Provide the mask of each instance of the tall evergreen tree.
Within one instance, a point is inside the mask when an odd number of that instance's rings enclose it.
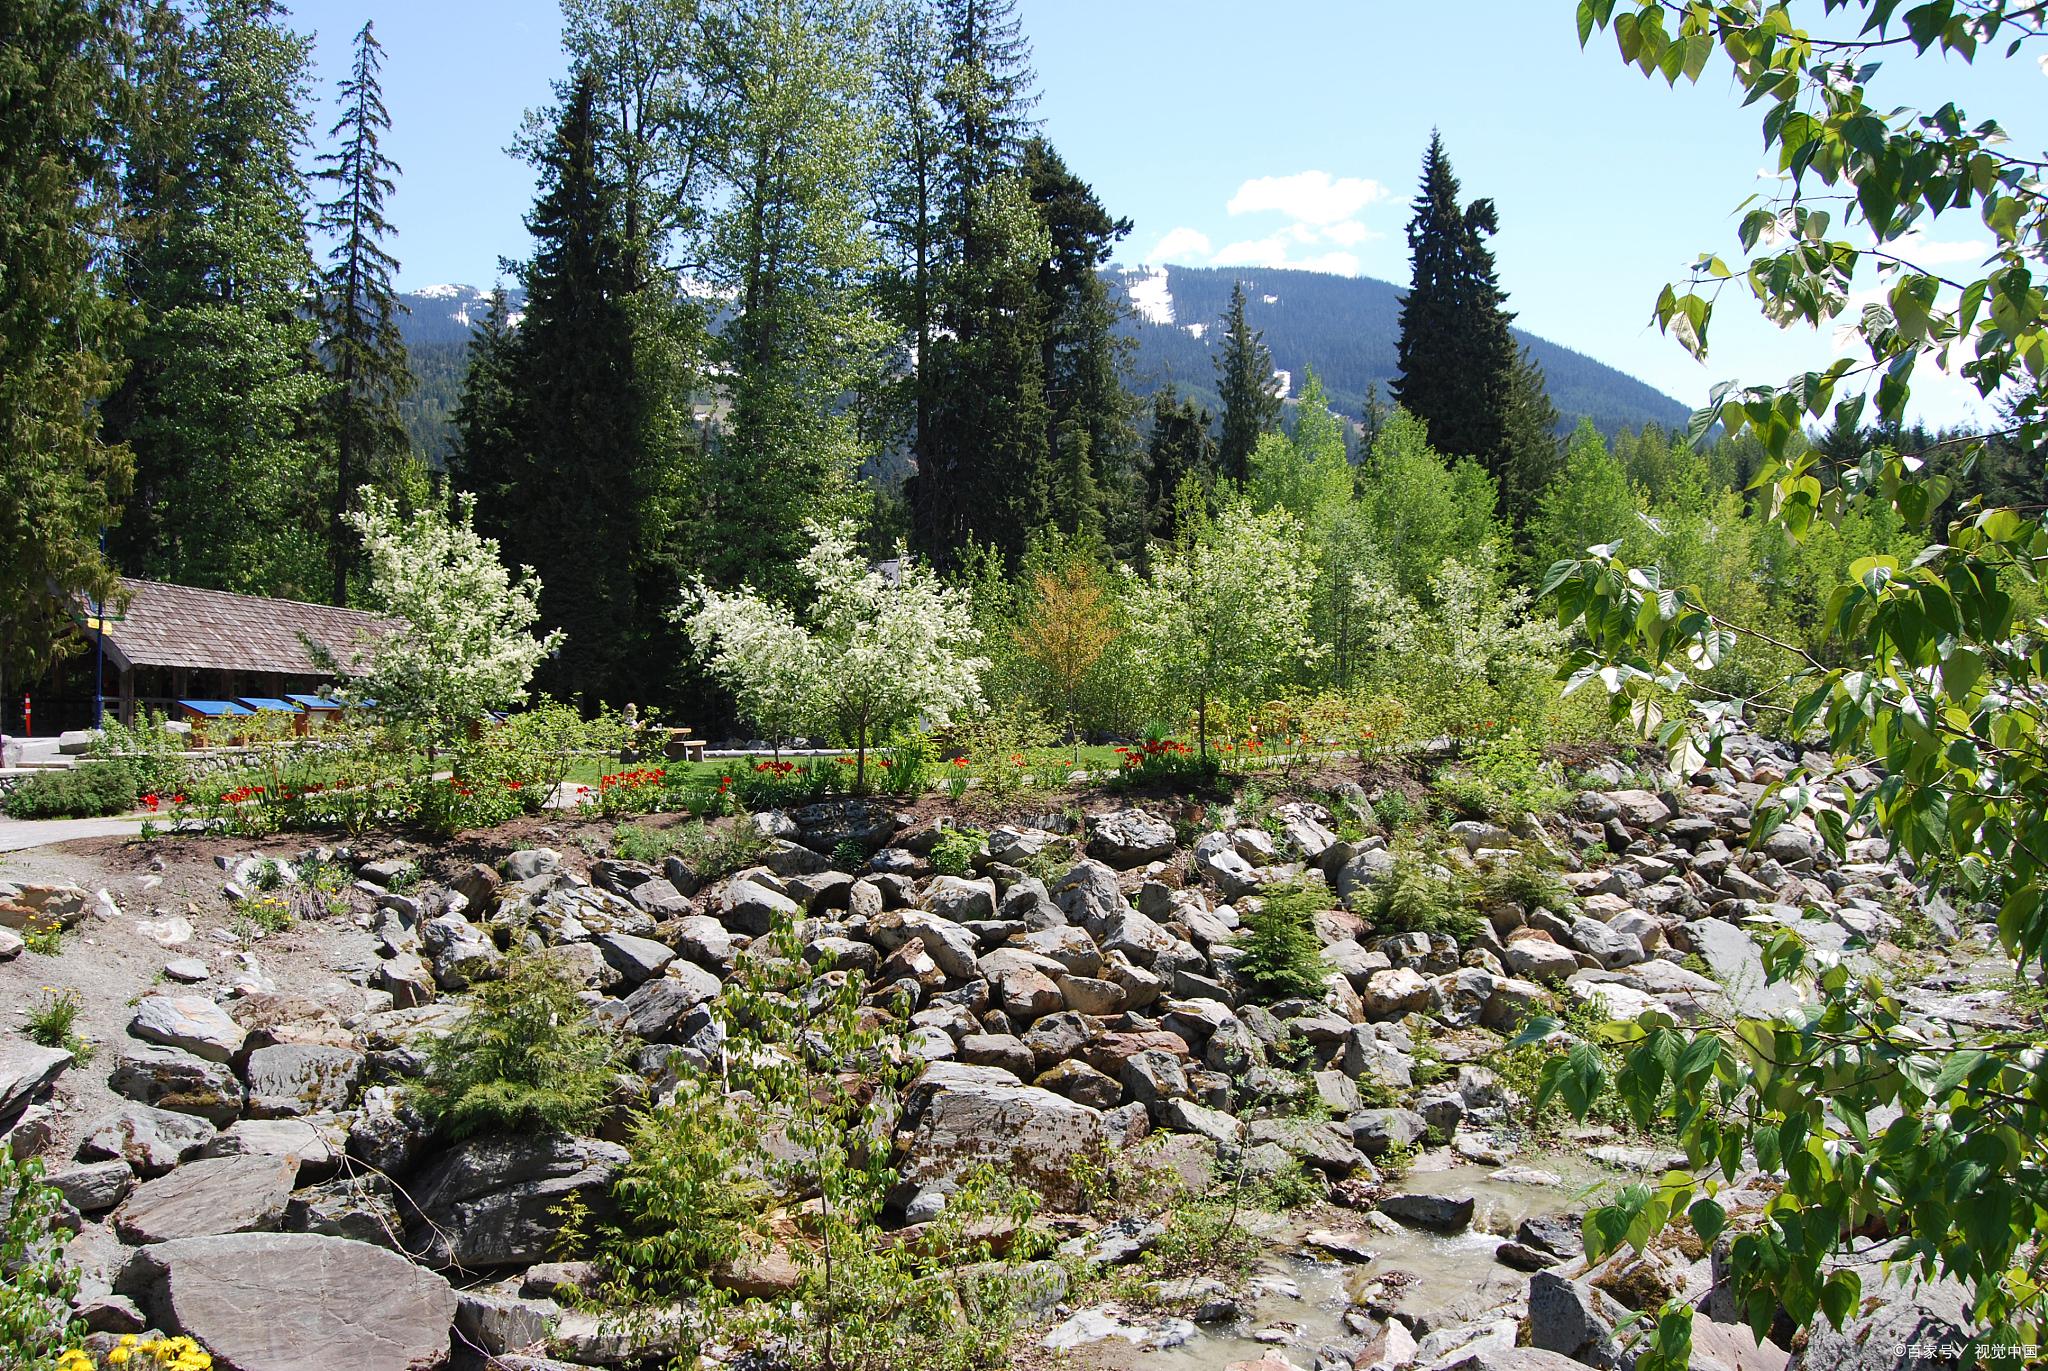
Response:
[[[0,487],[0,689],[0,731],[4,731],[7,681],[38,673],[77,640],[71,629],[74,597],[104,598],[115,587],[98,542],[126,489],[132,467],[129,452],[102,439],[98,405],[112,388],[117,312],[94,271],[95,244],[112,228],[116,186],[110,153],[122,45],[134,35],[135,9],[127,0],[21,0],[0,17],[0,262]]]
[[[949,240],[948,265],[929,357],[923,357],[929,419],[916,474],[907,485],[917,544],[936,564],[949,567],[969,540],[991,544],[1013,563],[1050,512],[1053,480],[1042,344],[1043,308],[1036,274],[1052,248],[1020,170],[1031,105],[1029,55],[1013,0],[942,0],[939,15],[948,62],[937,96],[944,142],[940,203]]]
[[[410,453],[399,405],[414,383],[397,317],[405,311],[391,284],[397,262],[382,244],[393,233],[382,208],[399,168],[380,151],[380,136],[391,127],[378,79],[383,53],[367,21],[356,35],[353,63],[339,90],[342,115],[331,131],[337,150],[322,154],[316,178],[331,186],[334,197],[321,203],[315,227],[332,241],[327,268],[321,275],[317,310],[324,330],[323,351],[333,383],[328,405],[336,472],[329,534],[334,604],[346,603],[355,540],[346,521],[364,484],[389,492],[397,486],[396,470]]]
[[[723,123],[731,132],[712,154],[722,202],[709,223],[708,277],[731,294],[733,315],[713,351],[726,368],[731,405],[710,461],[704,568],[714,581],[801,593],[796,563],[808,549],[806,521],[832,521],[855,512],[860,502],[854,479],[871,451],[849,398],[872,391],[883,370],[887,333],[870,285],[878,251],[868,225],[866,190],[878,148],[866,66],[871,23],[864,5],[844,0],[739,0],[724,15],[712,82],[730,108]]]
[[[320,494],[334,487],[322,413],[330,384],[316,354],[319,326],[305,309],[315,277],[306,233],[307,185],[297,161],[307,142],[309,41],[288,29],[276,0],[209,0],[193,28],[167,3],[152,11],[124,187],[130,230],[121,281],[140,313],[124,382],[105,407],[109,430],[133,446],[137,485],[109,547],[128,571],[199,586],[317,599],[328,591],[327,522]]]
[[[1148,532],[1153,538],[1170,539],[1176,534],[1177,495],[1185,479],[1206,476],[1214,470],[1218,459],[1211,414],[1191,397],[1182,397],[1171,383],[1154,394],[1151,428],[1147,444],[1144,493]]]
[[[1053,485],[1049,518],[1062,530],[1074,534],[1103,532],[1109,520],[1112,492],[1117,494],[1117,524],[1132,523],[1126,511],[1136,444],[1134,405],[1124,381],[1132,342],[1116,333],[1117,308],[1099,271],[1131,226],[1128,218],[1111,218],[1087,183],[1074,174],[1046,141],[1034,138],[1025,146],[1024,173],[1052,248],[1037,272],[1042,308],[1041,366],[1045,379]],[[1142,535],[1141,528],[1119,528],[1120,543]]]
[[[1535,512],[1540,495],[1562,464],[1562,449],[1558,434],[1559,416],[1548,395],[1543,369],[1530,350],[1518,347],[1512,374],[1502,442],[1502,459],[1499,464],[1500,514],[1518,531]]]
[[[623,232],[619,188],[599,170],[598,81],[585,69],[575,78],[540,166],[541,193],[526,223],[538,247],[522,273],[528,303],[513,347],[518,443],[498,490],[479,491],[479,524],[500,539],[509,562],[533,566],[541,576],[543,624],[566,631],[565,649],[542,668],[536,682],[557,696],[624,702],[636,616],[636,502],[645,396],[635,381],[635,323],[629,304],[636,269]]]
[[[943,285],[954,247],[946,227],[945,197],[947,168],[944,115],[938,101],[945,72],[945,38],[931,0],[896,0],[886,19],[878,67],[877,100],[885,125],[884,144],[890,151],[879,167],[875,218],[887,266],[877,285],[883,306],[899,333],[904,360],[893,393],[898,427],[907,425],[912,467],[924,467],[936,393],[937,369],[930,365]]]
[[[1460,186],[1438,135],[1433,133],[1424,161],[1422,179],[1407,232],[1411,253],[1411,287],[1401,301],[1397,350],[1400,374],[1393,386],[1396,401],[1424,424],[1431,445],[1442,454],[1476,458],[1498,477],[1506,460],[1505,438],[1519,355],[1509,331],[1510,320],[1485,237],[1498,229],[1493,201],[1480,199],[1460,208]]]
[[[478,496],[475,527],[503,543],[508,531],[506,524],[519,508],[514,492],[530,474],[521,440],[523,424],[519,414],[520,369],[506,291],[501,284],[494,288],[485,315],[472,329],[467,350],[467,367],[452,421],[457,437],[448,461],[452,488]]]
[[[1242,280],[1234,284],[1230,305],[1223,322],[1223,346],[1215,360],[1219,397],[1222,404],[1222,433],[1217,449],[1222,476],[1241,483],[1250,478],[1252,456],[1261,435],[1278,428],[1283,405],[1274,383],[1275,372],[1271,356],[1263,344],[1261,333],[1250,328],[1246,315],[1246,294]]]

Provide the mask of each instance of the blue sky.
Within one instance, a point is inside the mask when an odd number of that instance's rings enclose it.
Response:
[[[1469,0],[1462,4],[1358,0],[1175,0],[1021,0],[1025,28],[1035,47],[1044,131],[1111,209],[1136,223],[1121,260],[1312,267],[1406,281],[1405,220],[1430,128],[1439,127],[1468,196],[1492,196],[1503,224],[1495,245],[1503,282],[1524,327],[1627,370],[1691,404],[1716,380],[1774,381],[1832,358],[1837,342],[1806,330],[1784,335],[1758,321],[1745,293],[1724,296],[1707,365],[1695,363],[1646,323],[1658,290],[1703,249],[1734,258],[1734,207],[1767,184],[1756,112],[1740,108],[1724,70],[1676,91],[1622,67],[1607,37],[1580,52],[1570,0]],[[554,0],[300,0],[293,22],[317,35],[322,130],[352,34],[368,17],[388,52],[384,91],[396,125],[387,147],[405,170],[391,208],[405,288],[449,281],[488,286],[501,256],[524,256],[532,172],[505,152],[525,110],[546,103],[563,66]],[[2048,145],[2048,76],[2026,56],[1973,69],[1935,59],[1895,60],[1875,85],[1891,103],[1961,101],[1972,120],[1996,116],[2025,148]],[[1972,218],[1940,223],[1925,253],[1966,271],[1989,241]],[[1968,417],[1962,386],[1929,379],[1922,411],[1937,422]]]

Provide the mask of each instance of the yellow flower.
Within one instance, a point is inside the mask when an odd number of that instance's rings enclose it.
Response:
[[[118,1346],[110,1351],[107,1355],[107,1359],[110,1365],[117,1366],[124,1366],[130,1360],[130,1349],[125,1346]]]

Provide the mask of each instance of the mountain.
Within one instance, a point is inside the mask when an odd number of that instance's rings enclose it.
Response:
[[[1370,386],[1377,385],[1380,403],[1389,403],[1397,366],[1398,307],[1403,288],[1377,279],[1265,268],[1196,268],[1170,265],[1111,270],[1111,275],[1131,307],[1126,329],[1135,342],[1134,388],[1147,395],[1169,382],[1215,406],[1214,338],[1237,280],[1246,284],[1248,323],[1261,332],[1290,393],[1298,388],[1302,368],[1313,366],[1337,410],[1354,417],[1362,414]],[[1688,406],[1601,362],[1517,328],[1515,339],[1532,349],[1546,375],[1550,396],[1567,430],[1586,416],[1605,434],[1651,422],[1683,429],[1689,414]]]
[[[1396,369],[1399,287],[1384,281],[1285,269],[1160,267],[1112,268],[1107,275],[1128,308],[1122,329],[1134,341],[1132,388],[1145,398],[1169,382],[1215,407],[1213,356],[1216,330],[1236,281],[1246,282],[1248,319],[1263,335],[1289,394],[1297,388],[1303,367],[1314,367],[1339,412],[1361,416],[1371,385],[1388,404]],[[419,386],[403,406],[406,425],[416,445],[435,467],[443,466],[452,440],[449,422],[460,394],[470,333],[488,311],[489,292],[465,285],[435,285],[399,295],[409,312],[400,321]],[[1552,399],[1567,430],[1584,415],[1605,433],[1650,422],[1683,429],[1689,408],[1648,385],[1585,355],[1517,329],[1517,340],[1533,349],[1544,369]],[[523,290],[507,290],[515,324],[524,305]]]

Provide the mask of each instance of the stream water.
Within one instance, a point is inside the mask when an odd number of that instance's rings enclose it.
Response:
[[[1581,1154],[1536,1154],[1506,1168],[1474,1165],[1441,1150],[1421,1156],[1395,1188],[1403,1192],[1472,1196],[1476,1202],[1472,1226],[1458,1234],[1440,1235],[1405,1227],[1376,1227],[1362,1215],[1326,1213],[1310,1223],[1287,1217],[1257,1230],[1275,1250],[1262,1269],[1261,1291],[1235,1323],[1208,1326],[1190,1343],[1142,1354],[1134,1364],[1159,1371],[1212,1371],[1277,1350],[1300,1367],[1312,1367],[1318,1347],[1358,1337],[1343,1324],[1357,1297],[1389,1272],[1403,1272],[1410,1281],[1394,1300],[1399,1309],[1437,1327],[1475,1320],[1519,1294],[1528,1277],[1495,1262],[1494,1251],[1524,1218],[1582,1210],[1622,1177]],[[1302,1245],[1304,1234],[1318,1227],[1360,1233],[1373,1259],[1360,1264],[1318,1255]],[[1547,1173],[1556,1184],[1530,1183],[1515,1176]]]

